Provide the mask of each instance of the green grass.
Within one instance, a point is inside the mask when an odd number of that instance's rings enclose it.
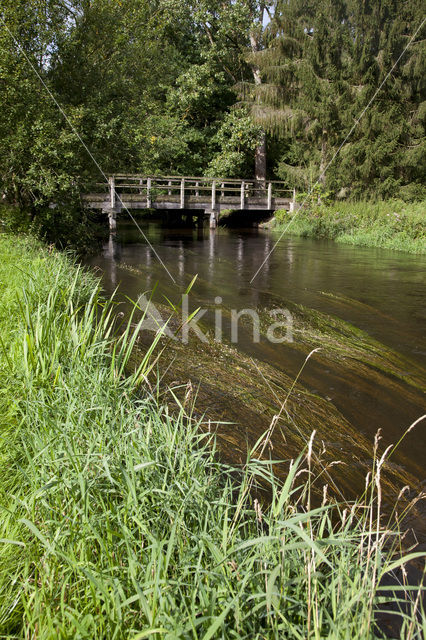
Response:
[[[426,202],[406,203],[400,200],[374,202],[344,202],[301,209],[293,215],[285,211],[276,212],[276,228],[282,230],[288,226],[288,233],[306,237],[329,238],[344,243],[362,246],[375,247],[404,251],[420,254],[426,254]]]
[[[273,464],[263,459],[271,431],[256,445],[243,469],[235,470],[218,463],[213,436],[202,432],[188,409],[182,407],[173,414],[147,391],[146,377],[153,360],[149,352],[135,370],[129,372],[129,357],[139,329],[126,329],[116,338],[112,325],[113,303],[103,303],[94,277],[76,268],[68,257],[45,249],[34,241],[0,234],[0,371],[1,471],[0,494],[0,638],[187,639],[233,638],[262,639],[377,638],[373,617],[384,604],[383,577],[401,566],[398,531],[387,530],[378,523],[381,510],[380,470],[384,460],[376,460],[366,503],[311,507],[311,445],[292,465],[283,485],[273,477]],[[418,590],[397,591],[391,598],[407,604],[398,638],[424,638],[426,623]],[[252,492],[260,481],[270,487],[271,504],[260,508]]]

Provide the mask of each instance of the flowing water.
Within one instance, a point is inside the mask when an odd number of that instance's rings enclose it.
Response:
[[[200,307],[207,310],[202,319],[202,327],[210,330],[210,345],[204,345],[192,334],[189,345],[177,348],[175,344],[166,350],[163,363],[170,367],[170,380],[184,384],[189,377],[194,385],[200,385],[199,400],[207,415],[233,423],[222,429],[222,446],[232,460],[242,459],[244,450],[261,435],[278,409],[307,355],[314,348],[321,348],[306,364],[293,395],[285,427],[274,433],[274,458],[289,457],[293,451],[287,441],[293,427],[308,438],[308,428],[316,429],[326,448],[345,463],[339,472],[342,484],[358,489],[362,486],[361,478],[371,461],[367,452],[379,427],[382,435],[381,450],[390,443],[396,443],[413,421],[425,412],[426,368],[426,257],[378,249],[354,247],[331,242],[284,236],[272,252],[277,236],[266,230],[164,228],[159,222],[145,221],[140,224],[152,247],[147,244],[133,224],[120,223],[116,237],[110,239],[100,254],[89,259],[88,264],[100,268],[107,293],[115,289],[135,300],[158,285],[153,298],[163,310],[164,295],[176,304],[193,277],[198,275],[189,295],[189,311]],[[404,438],[390,465],[398,472],[395,490],[407,481],[414,493],[425,487],[426,425],[424,420]],[[263,329],[260,341],[254,343],[251,320],[243,317],[238,327],[238,342],[231,345],[230,310],[256,309],[264,329],[270,311],[277,308],[286,309],[293,320],[293,342],[270,343]],[[415,529],[426,541],[425,509],[420,504],[416,512]],[[214,344],[212,334],[219,313],[225,345]],[[168,275],[159,258],[168,269],[175,282]]]

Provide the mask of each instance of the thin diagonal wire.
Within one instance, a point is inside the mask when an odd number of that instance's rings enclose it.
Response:
[[[90,150],[67,115],[63,108],[45,82],[40,74],[19,42],[10,30],[1,14],[0,16],[1,22],[19,50],[20,50],[27,62],[59,110],[69,126],[78,139],[104,179],[107,185],[109,184],[108,178],[107,176]],[[114,189],[116,197],[117,197],[123,209],[124,209],[140,232],[144,239],[171,279],[175,285],[176,281],[151,243],[129,210],[124,204],[119,194]]]
[[[405,53],[412,43],[414,39],[422,28],[426,21],[425,17],[416,30],[392,67],[383,80],[366,106],[362,111],[329,162],[319,176],[313,186],[309,189],[306,197],[299,208],[285,227],[277,240],[251,279],[250,284],[252,283],[272,254],[284,235],[306,203],[310,194],[315,187],[325,175],[327,171],[361,120],[374,101],[384,85]]]

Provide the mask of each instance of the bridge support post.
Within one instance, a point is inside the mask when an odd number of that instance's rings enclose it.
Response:
[[[215,209],[211,209],[205,212],[209,214],[209,225],[211,229],[213,229],[217,227],[218,219],[219,215],[219,211]]]
[[[272,209],[272,183],[270,182],[268,183],[267,192],[267,209],[270,210]]]
[[[240,203],[240,209],[243,210],[245,206],[245,183],[243,180],[241,184]]]
[[[116,231],[117,224],[116,223],[116,217],[117,215],[115,210],[107,209],[109,210],[103,211],[103,213],[107,213],[108,217],[109,227],[109,229],[111,233],[115,233]]]

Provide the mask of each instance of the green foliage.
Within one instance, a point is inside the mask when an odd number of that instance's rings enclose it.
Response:
[[[312,187],[308,192],[297,192],[296,197],[296,202],[302,204],[308,208],[312,208],[318,205],[326,205],[330,204],[332,198],[332,194],[324,188],[321,184],[315,183]]]
[[[330,238],[344,243],[365,246],[373,246],[406,251],[422,254],[426,254],[426,201],[408,204],[400,199],[374,202],[360,201],[317,205],[313,203],[291,214],[284,210],[277,213],[275,217],[279,224],[288,227],[288,232],[297,235]]]
[[[56,206],[38,209],[36,215],[30,224],[29,231],[49,244],[53,244],[62,249],[71,248],[80,254],[89,254],[100,249],[107,233],[107,226],[104,219],[100,221],[94,212],[72,204],[62,203]]]
[[[261,133],[260,127],[254,124],[246,111],[242,109],[241,110],[233,111],[226,115],[217,133],[213,139],[213,144],[219,147],[220,150],[214,155],[207,169],[207,175],[232,178],[233,177],[250,177],[253,161],[253,152],[258,144]]]
[[[16,206],[10,206],[4,205],[0,206],[0,230],[18,233],[31,234],[49,244],[62,249],[70,248],[79,254],[89,254],[100,249],[107,233],[106,221],[101,219],[93,212],[73,203],[62,202],[61,204],[48,207],[38,207],[30,212]]]
[[[44,250],[33,241],[1,235],[0,240],[0,376],[1,380],[0,413],[2,473],[0,495],[3,516],[0,522],[0,634],[6,637],[70,638],[143,638],[155,635],[166,638],[283,638],[374,639],[380,637],[375,621],[376,610],[390,600],[382,586],[383,578],[406,562],[399,549],[399,532],[380,525],[380,461],[376,460],[367,503],[311,507],[311,464],[309,447],[291,466],[284,484],[274,478],[273,465],[252,451],[243,472],[218,463],[212,436],[199,431],[199,423],[183,405],[173,415],[140,385],[151,368],[150,349],[138,369],[125,378],[124,370],[139,330],[127,325],[118,339],[113,334],[114,305],[104,303],[92,276],[74,268],[66,256]],[[424,616],[422,601],[413,590],[409,602],[397,590],[391,596],[392,606],[402,605],[400,638],[421,639]],[[266,481],[271,499],[269,508],[253,501],[251,489]]]
[[[49,3],[44,14],[30,0],[20,0],[15,4],[8,2],[4,17],[8,29],[1,27],[0,38],[1,63],[0,78],[5,88],[0,116],[0,187],[8,202],[29,212],[31,218],[50,220],[49,205],[67,206],[66,219],[73,215],[76,226],[83,226],[87,219],[80,206],[79,193],[84,190],[87,178],[102,180],[96,161],[105,173],[121,171],[142,171],[152,173],[203,173],[209,160],[208,153],[210,142],[221,122],[226,107],[233,102],[229,86],[233,82],[218,71],[218,62],[204,54],[205,40],[189,11],[182,8],[174,18],[167,2],[159,2],[157,7],[138,0],[124,3],[102,0],[93,3],[67,2],[61,12]],[[61,105],[62,113],[49,95],[49,89]]]
[[[399,58],[410,37],[421,24],[423,17],[420,1],[407,4],[397,0],[377,5],[342,0],[335,2],[323,0],[314,9],[299,0],[277,3],[274,23],[275,35],[268,48],[254,56],[262,74],[264,83],[255,90],[252,98],[258,105],[257,119],[283,140],[289,140],[276,167],[277,175],[292,185],[304,190],[313,182],[327,183],[327,188],[336,193],[342,188],[350,189],[354,198],[362,197],[366,193],[383,198],[398,196],[411,198],[420,191],[424,176],[426,144],[423,100],[424,86],[425,42],[421,31],[399,62]],[[336,161],[324,172],[344,140],[345,142]],[[370,103],[379,85],[381,89],[376,99]],[[352,127],[362,113],[362,118],[351,133]],[[391,68],[392,76],[383,83]]]

